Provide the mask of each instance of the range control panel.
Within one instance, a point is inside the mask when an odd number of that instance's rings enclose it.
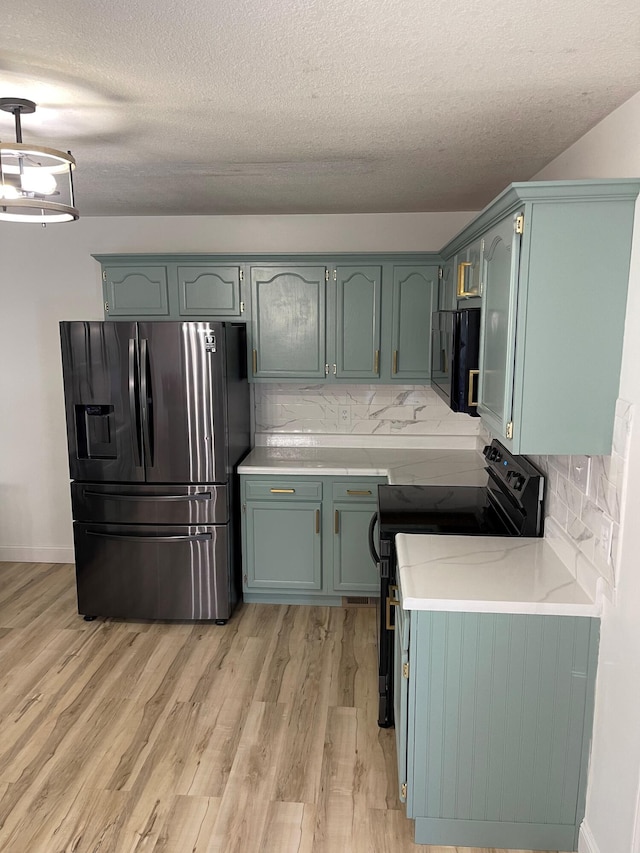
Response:
[[[513,455],[496,440],[494,439],[490,445],[485,446],[483,453],[487,462],[487,469],[490,474],[499,480],[502,485],[517,496],[522,495],[529,487],[537,493],[540,489],[541,473],[525,457]]]

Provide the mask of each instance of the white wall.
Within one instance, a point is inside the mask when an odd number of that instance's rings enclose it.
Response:
[[[633,828],[640,825],[638,807],[640,772],[640,527],[636,519],[640,502],[640,313],[640,206],[637,202],[624,343],[620,397],[631,404],[631,418],[626,451],[627,461],[622,491],[619,564],[616,568],[616,602],[607,606],[602,620],[594,734],[587,797],[587,809],[579,849],[591,853],[639,853],[640,839]],[[534,177],[540,180],[640,176],[640,96],[639,92]],[[603,298],[606,298],[606,282],[603,282]]]
[[[0,223],[0,560],[70,561],[73,557],[58,321],[64,319],[102,319],[102,300],[98,266],[91,253],[142,252],[251,252],[436,251],[465,225],[472,213],[443,213],[287,216],[151,217],[82,218],[76,223],[47,226]]]

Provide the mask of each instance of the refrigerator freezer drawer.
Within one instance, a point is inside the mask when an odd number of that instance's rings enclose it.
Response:
[[[212,485],[185,486],[150,484],[132,484],[84,483],[72,482],[71,487],[73,515],[75,521],[116,524],[171,524],[175,525],[194,524],[225,524],[230,520],[226,485]]]
[[[226,620],[231,614],[231,585],[233,581],[233,568],[230,564],[227,525],[171,526],[159,527],[85,524],[76,522],[74,526],[78,611],[83,615],[141,619]]]

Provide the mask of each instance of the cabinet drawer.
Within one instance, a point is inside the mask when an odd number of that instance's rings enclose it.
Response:
[[[247,481],[245,485],[245,496],[247,500],[252,499],[305,500],[322,499],[322,482],[315,482],[301,481],[295,478],[284,478],[270,481]]]
[[[357,481],[353,480],[333,484],[333,500],[356,500],[360,502],[367,501],[376,502],[377,498],[377,484],[387,482],[383,479],[373,481],[369,480]]]

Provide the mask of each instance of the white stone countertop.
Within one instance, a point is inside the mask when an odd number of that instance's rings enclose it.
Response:
[[[437,449],[365,448],[260,446],[253,449],[237,469],[242,474],[285,475],[370,476],[387,477],[391,485],[434,484],[487,485],[487,474],[484,468],[484,457],[475,450]]]
[[[546,540],[537,538],[422,535],[398,534],[396,540],[399,591],[403,608],[409,610],[454,611],[522,614],[600,616],[603,602],[590,598]]]

